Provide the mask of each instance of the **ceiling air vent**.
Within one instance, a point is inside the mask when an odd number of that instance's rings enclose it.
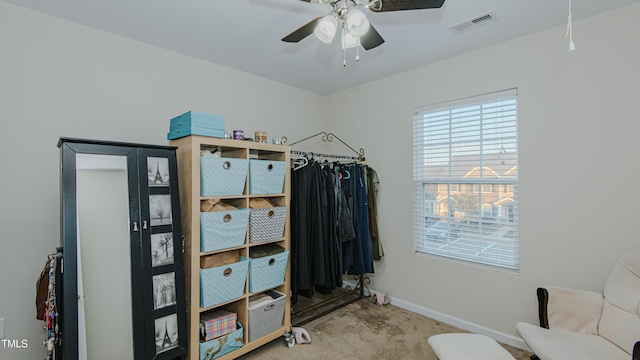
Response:
[[[475,28],[481,25],[495,21],[497,19],[493,11],[485,13],[463,22],[450,26],[449,29],[452,33],[457,34],[461,33],[468,30]]]

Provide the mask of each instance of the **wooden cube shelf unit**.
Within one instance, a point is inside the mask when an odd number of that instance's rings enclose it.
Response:
[[[170,141],[170,146],[177,146],[178,175],[182,226],[184,237],[184,252],[189,339],[188,352],[188,359],[199,359],[200,333],[199,323],[201,314],[212,309],[222,309],[235,312],[238,320],[244,328],[243,347],[217,358],[223,360],[236,358],[284,335],[285,331],[291,331],[290,304],[290,259],[287,265],[283,284],[272,289],[286,295],[284,316],[282,325],[279,329],[249,343],[248,333],[251,325],[249,321],[249,297],[253,295],[249,290],[247,278],[242,296],[238,298],[207,307],[200,307],[200,258],[210,255],[236,252],[245,259],[249,259],[249,251],[251,247],[274,243],[286,249],[290,249],[290,172],[287,167],[290,162],[290,151],[288,146],[256,142],[191,135]],[[276,206],[288,206],[283,237],[269,241],[254,244],[249,242],[249,230],[247,226],[244,244],[236,247],[208,252],[200,252],[200,205],[202,200],[214,199],[223,201],[236,207],[250,209],[249,202],[255,198],[266,198]],[[200,164],[201,150],[217,149],[222,158],[249,159],[260,159],[285,162],[287,166],[282,193],[250,195],[249,186],[249,174],[246,179],[243,193],[239,195],[223,196],[201,196],[201,168]]]

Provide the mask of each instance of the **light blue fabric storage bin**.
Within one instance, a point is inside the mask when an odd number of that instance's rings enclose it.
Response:
[[[206,112],[189,111],[170,120],[170,129],[195,127],[202,128],[215,129],[224,131],[225,127],[224,117],[220,115],[205,113]]]
[[[199,350],[200,360],[210,360],[215,359],[238,349],[243,346],[244,331],[241,323],[237,321],[237,330],[233,332],[215,339],[205,342],[201,342],[199,345]]]
[[[288,206],[277,206],[272,208],[264,208],[250,209],[249,232],[249,243],[259,243],[283,238],[285,226]]]
[[[201,238],[200,245],[200,251],[207,252],[240,246],[244,244],[246,236],[248,222],[250,213],[249,209],[238,208],[238,210],[203,212],[200,213],[200,234]]]
[[[238,196],[244,193],[245,186],[249,161],[248,159],[232,158],[224,158],[209,156],[200,156],[201,168],[200,180],[201,186],[201,196]]]
[[[244,293],[247,276],[249,260],[240,256],[240,260],[236,263],[207,269],[200,269],[200,307],[209,307],[241,297]]]
[[[279,194],[283,192],[284,181],[287,168],[286,162],[260,159],[251,159],[249,167],[249,194]]]
[[[273,288],[284,283],[289,253],[288,249],[283,252],[274,255],[257,258],[251,258],[249,265],[249,291],[253,293],[261,292],[265,290]]]

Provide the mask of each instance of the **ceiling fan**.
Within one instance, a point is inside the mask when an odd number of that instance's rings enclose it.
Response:
[[[362,45],[364,49],[370,50],[386,42],[370,23],[360,8],[376,12],[382,12],[408,10],[417,10],[443,7],[444,0],[300,0],[314,4],[328,4],[333,8],[328,15],[317,17],[302,26],[283,38],[282,41],[296,43],[313,33],[321,42],[331,43],[337,31],[340,22],[342,30],[342,48],[345,49]]]

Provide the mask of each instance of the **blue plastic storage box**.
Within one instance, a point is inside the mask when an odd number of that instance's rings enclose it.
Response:
[[[203,128],[194,127],[190,128],[180,128],[171,130],[167,135],[167,139],[171,140],[191,135],[197,135],[213,137],[220,138],[224,138],[224,130],[209,129]]]
[[[188,127],[192,127],[213,129],[222,130],[224,131],[225,127],[224,116],[195,111],[189,111],[170,120],[170,129]]]
[[[201,342],[199,345],[199,350],[200,360],[212,360],[218,358],[242,347],[244,335],[242,324],[237,321],[237,330],[233,332],[215,339],[205,342]]]
[[[260,159],[251,159],[249,166],[249,194],[279,194],[283,192],[284,181],[287,168],[286,162]]]
[[[200,213],[200,234],[201,238],[200,245],[200,251],[207,252],[240,246],[244,244],[246,236],[248,222],[250,213],[250,209],[238,208],[238,210],[214,211]]]
[[[248,159],[232,158],[225,158],[209,156],[201,156],[201,171],[200,175],[201,179],[201,196],[238,196],[244,193],[245,186],[249,161]]]
[[[168,134],[168,139],[170,140],[190,135],[199,135],[223,138],[225,128],[224,117],[220,115],[211,114],[195,111],[189,111],[170,120],[170,131]]]
[[[232,264],[215,267],[207,269],[200,269],[200,307],[209,307],[241,297],[244,292],[247,276],[249,260],[240,256],[240,261]]]

